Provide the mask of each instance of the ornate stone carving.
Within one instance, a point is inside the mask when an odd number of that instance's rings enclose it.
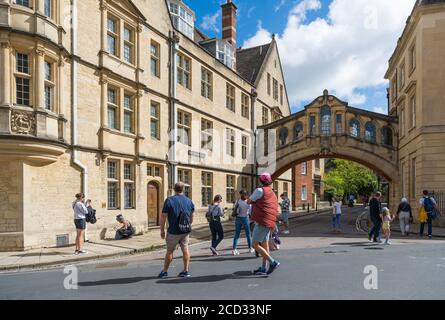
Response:
[[[10,44],[9,41],[1,41],[0,44],[0,48],[2,49],[6,49],[10,48]]]
[[[22,111],[14,110],[11,115],[11,128],[13,133],[35,135],[36,125],[36,120],[35,115],[31,112]]]

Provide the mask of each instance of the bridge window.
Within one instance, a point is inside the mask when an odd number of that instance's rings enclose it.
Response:
[[[288,136],[288,130],[285,126],[284,128],[280,129],[279,134],[280,145],[282,146],[286,144]]]
[[[303,124],[301,122],[297,122],[295,126],[294,133],[294,141],[299,141],[303,136]]]
[[[342,116],[341,114],[337,114],[336,117],[336,133],[337,135],[341,135],[343,133],[342,130],[343,132],[342,125]]]
[[[326,136],[330,136],[331,134],[331,111],[329,107],[330,106],[323,106],[321,109],[320,115],[321,117],[321,135]]]
[[[315,116],[310,116],[310,136],[314,137],[316,134],[316,120]]]
[[[367,142],[376,143],[376,129],[375,125],[370,122],[368,122],[365,127],[365,139]]]
[[[352,119],[350,122],[350,136],[356,138],[360,138],[360,122],[356,119]]]
[[[394,145],[393,144],[393,133],[391,128],[387,127],[383,127],[381,131],[382,137],[382,144],[390,146]]]

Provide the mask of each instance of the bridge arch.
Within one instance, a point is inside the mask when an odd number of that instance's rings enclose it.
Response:
[[[345,102],[330,94],[325,90],[323,96],[318,97],[301,111],[269,124],[259,127],[260,131],[265,133],[259,136],[259,140],[268,150],[264,155],[264,161],[259,161],[259,171],[269,171],[273,173],[274,177],[278,177],[297,163],[323,158],[337,158],[349,160],[359,163],[371,169],[393,184],[397,184],[399,180],[397,134],[398,122],[397,118],[352,107]],[[293,134],[283,135],[285,131]],[[268,141],[264,141],[266,136]]]

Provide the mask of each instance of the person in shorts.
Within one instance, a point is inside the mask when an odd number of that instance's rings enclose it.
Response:
[[[278,212],[278,200],[274,192],[271,187],[272,182],[272,176],[268,173],[263,173],[260,178],[261,187],[256,189],[247,202],[252,205],[252,214],[251,218],[255,223],[252,238],[253,242],[253,246],[256,252],[263,257],[263,262],[261,267],[253,272],[257,275],[271,274],[281,264],[273,258],[269,253],[269,240],[272,232],[276,227],[276,223]],[[269,261],[269,267],[266,271],[267,264]]]
[[[74,215],[74,224],[76,228],[75,255],[83,254],[87,254],[87,251],[82,250],[82,246],[85,233],[86,225],[86,214],[88,214],[88,210],[85,204],[85,196],[82,192],[75,195],[76,200],[72,204]]]
[[[183,261],[184,267],[183,271],[177,277],[187,278],[191,276],[189,269],[190,260],[189,245],[189,233],[184,234],[180,232],[179,223],[181,213],[186,214],[187,215],[191,225],[193,222],[193,216],[195,209],[193,202],[189,198],[184,195],[184,184],[180,182],[174,186],[175,195],[166,199],[164,204],[160,221],[160,232],[161,238],[166,240],[167,250],[165,258],[164,267],[158,278],[168,278],[168,270],[173,258],[174,250],[175,252],[179,245],[183,254]],[[165,232],[165,224],[168,219],[168,226],[167,235]]]

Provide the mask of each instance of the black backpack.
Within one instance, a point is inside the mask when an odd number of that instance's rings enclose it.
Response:
[[[95,224],[97,221],[96,214],[96,210],[91,207],[88,207],[88,213],[86,215],[86,222],[91,224]]]
[[[178,218],[178,233],[182,234],[186,234],[191,233],[192,229],[191,223],[190,220],[190,214],[186,211],[184,209],[181,202],[179,202],[180,206],[180,210]]]

